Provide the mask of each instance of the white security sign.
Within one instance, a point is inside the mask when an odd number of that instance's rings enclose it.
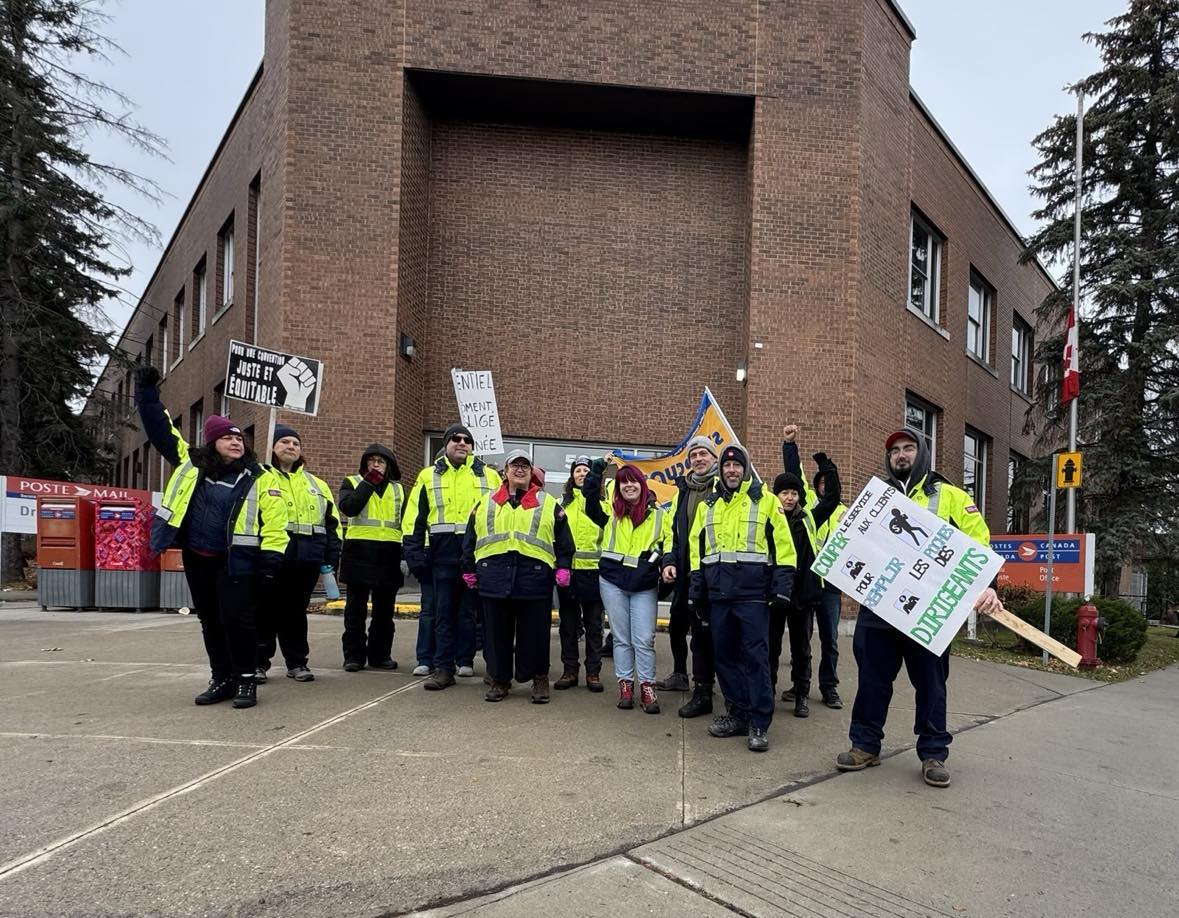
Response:
[[[323,382],[324,368],[322,362],[309,358],[290,355],[235,340],[230,340],[225,389],[225,396],[270,407],[313,415],[317,414]]]
[[[474,453],[481,456],[499,455],[504,452],[500,423],[491,371],[471,371],[454,368],[451,372],[457,402],[462,423],[470,429],[475,440]]]
[[[874,476],[848,510],[811,567],[815,573],[937,655],[943,653],[967,617],[979,595],[995,579],[1004,559]]]

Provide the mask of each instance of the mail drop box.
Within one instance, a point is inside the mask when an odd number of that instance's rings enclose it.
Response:
[[[95,603],[100,608],[146,609],[159,607],[159,586],[160,582],[159,559],[150,549],[150,536],[153,508],[149,502],[132,498],[124,500],[103,500],[98,503],[95,514]]]
[[[37,501],[37,530],[38,598],[42,608],[55,607],[82,608],[94,606],[95,598],[94,502],[84,497],[60,497],[38,496]]]

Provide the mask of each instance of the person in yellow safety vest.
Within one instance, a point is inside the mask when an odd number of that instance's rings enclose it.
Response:
[[[513,449],[505,459],[505,483],[477,503],[467,522],[463,547],[463,580],[469,589],[478,591],[484,614],[484,648],[491,684],[484,698],[491,703],[501,701],[509,694],[512,680],[532,683],[531,701],[542,705],[550,701],[549,682],[552,587],[569,587],[575,546],[566,515],[556,499],[543,491],[543,472],[533,467],[527,452]]]
[[[474,439],[469,429],[460,424],[452,424],[443,435],[445,455],[419,473],[413,491],[420,496],[407,506],[403,522],[405,555],[409,568],[419,582],[430,579],[433,585],[435,628],[434,671],[424,684],[425,690],[438,691],[455,684],[455,673],[466,678],[474,675],[473,665],[476,648],[476,594],[466,588],[462,576],[462,549],[469,516],[476,503],[500,487],[501,479],[498,473],[473,454]]]
[[[749,458],[742,446],[728,445],[719,457],[720,473],[714,489],[697,508],[689,535],[690,565],[689,599],[693,607],[709,607],[716,673],[729,711],[716,717],[708,729],[716,737],[747,736],[750,751],[765,752],[775,705],[769,668],[769,601],[788,602],[792,594],[796,563],[795,545],[777,501],[760,480],[752,478]]]
[[[287,425],[277,424],[274,431],[271,467],[281,488],[288,510],[289,541],[280,578],[274,591],[261,600],[259,612],[259,648],[256,681],[264,684],[276,646],[281,648],[289,677],[298,682],[315,681],[308,665],[309,654],[307,612],[312,593],[321,574],[333,571],[340,558],[341,544],[338,519],[332,494],[325,482],[312,474],[305,467],[301,439],[297,431]]]
[[[158,553],[176,544],[182,548],[185,573],[201,628],[212,677],[207,688],[193,699],[200,706],[232,699],[235,709],[256,706],[257,600],[259,590],[268,593],[274,590],[288,542],[286,505],[276,474],[262,467],[233,420],[213,414],[203,424],[204,445],[191,448],[160,402],[159,371],[149,366],[136,368],[136,401],[148,440],[175,469],[167,483],[151,529],[151,548]]]
[[[380,444],[372,443],[361,454],[359,474],[346,477],[341,486],[338,505],[345,524],[340,577],[348,586],[345,604],[342,646],[345,672],[358,672],[367,666],[392,672],[399,667],[392,655],[396,595],[402,584],[402,522],[404,497],[399,467],[392,451]],[[366,638],[365,627],[370,596],[372,603],[372,614]]]
[[[655,688],[655,638],[661,557],[671,538],[671,515],[658,505],[642,471],[632,464],[623,465],[616,474],[613,495],[608,504],[599,500],[606,460],[595,459],[582,485],[587,517],[604,528],[599,567],[599,590],[612,630],[614,668],[619,684],[618,708],[628,710],[634,707],[636,679],[639,684],[639,702],[644,713],[659,714],[660,707]]]
[[[579,629],[584,629],[585,647],[586,686],[592,692],[604,692],[600,677],[603,634],[603,607],[601,599],[598,568],[601,552],[603,528],[588,516],[585,508],[586,498],[580,489],[590,470],[590,456],[578,456],[573,463],[565,487],[562,506],[568,519],[575,546],[571,584],[558,590],[560,624],[559,628],[563,674],[554,684],[555,689],[562,690],[577,686],[579,679]]]
[[[790,677],[795,717],[804,718],[809,716],[808,694],[812,672],[810,647],[814,621],[821,601],[823,581],[810,570],[818,553],[817,522],[821,519],[824,523],[838,504],[841,492],[837,469],[825,454],[819,454],[823,471],[829,482],[828,494],[813,510],[804,506],[805,484],[799,476],[791,472],[780,473],[774,480],[773,491],[780,503],[791,533],[797,558],[793,595],[788,603],[771,602],[770,653],[771,681],[775,691],[784,630],[789,627],[790,651]]]
[[[941,656],[936,655],[861,605],[852,642],[860,676],[848,733],[852,748],[836,757],[838,770],[854,771],[879,764],[879,755],[894,682],[903,662],[915,690],[916,706],[914,732],[918,737],[916,749],[925,783],[937,787],[949,786],[950,774],[945,764],[951,739],[946,722],[949,649]],[[928,445],[921,434],[908,428],[892,433],[885,442],[885,480],[909,498],[985,546],[990,547],[989,528],[971,496],[932,469]],[[975,610],[986,615],[1002,606],[992,586],[986,588],[975,603]]]

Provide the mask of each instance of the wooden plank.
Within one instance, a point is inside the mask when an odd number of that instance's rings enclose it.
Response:
[[[1004,608],[991,612],[989,617],[1011,630],[1024,639],[1029,641],[1073,668],[1077,668],[1081,660],[1081,655],[1044,632],[1036,628]]]

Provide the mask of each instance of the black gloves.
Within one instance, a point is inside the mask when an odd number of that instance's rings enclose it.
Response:
[[[821,468],[831,463],[831,461],[825,452],[817,452],[812,457],[817,466]]]
[[[153,366],[137,366],[134,372],[134,377],[137,390],[157,387],[161,377],[159,370]]]
[[[262,580],[268,584],[274,583],[280,574],[283,562],[283,555],[272,551],[263,551],[259,553],[257,564],[257,571]]]
[[[590,465],[590,473],[600,478],[604,475],[606,469],[608,464],[604,458],[595,458]]]

